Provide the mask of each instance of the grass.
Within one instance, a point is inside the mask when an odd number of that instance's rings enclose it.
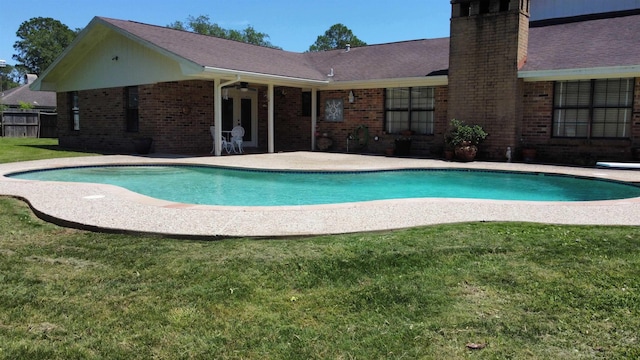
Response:
[[[220,241],[190,241],[156,237],[95,233],[62,228],[37,219],[25,204],[13,198],[0,198],[0,356],[5,359],[213,359],[467,359],[587,359],[596,358],[621,359],[640,358],[640,227],[561,226],[519,223],[476,223],[441,225],[386,232],[284,239],[236,239]],[[467,348],[470,343],[486,346],[479,351]]]
[[[68,151],[59,147],[57,139],[20,138],[8,138],[0,137],[0,163],[47,159],[53,158],[68,157],[84,156],[97,155],[94,153],[90,153],[74,151]]]

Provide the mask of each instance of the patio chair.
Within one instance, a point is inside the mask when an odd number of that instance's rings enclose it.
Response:
[[[243,137],[245,133],[245,132],[244,128],[240,125],[238,125],[232,129],[231,134],[231,143],[234,153],[236,150],[235,151],[237,145],[238,151],[239,153],[243,153]]]
[[[222,136],[221,141],[222,149],[226,151],[228,155],[233,149],[234,151],[233,145],[229,142]],[[215,151],[215,128],[214,126],[210,126],[210,131],[212,138],[212,148],[211,153],[213,154]]]

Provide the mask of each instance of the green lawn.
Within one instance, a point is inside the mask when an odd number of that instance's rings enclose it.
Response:
[[[89,153],[72,151],[67,151],[59,147],[57,139],[16,138],[8,138],[0,137],[0,163],[34,160],[65,157],[97,155],[93,153]]]
[[[591,359],[640,359],[640,227],[559,226],[517,223],[477,223],[442,225],[387,232],[281,239],[234,239],[219,241],[190,241],[156,237],[93,233],[63,228],[38,220],[23,202],[0,196],[0,359],[379,359]],[[467,348],[471,342],[485,347],[479,351]]]

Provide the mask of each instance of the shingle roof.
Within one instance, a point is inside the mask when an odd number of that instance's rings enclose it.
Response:
[[[446,74],[449,61],[449,38],[406,41],[352,48],[347,52],[343,49],[321,52],[297,53],[274,49],[142,23],[100,17],[99,19],[156,46],[201,66],[312,80],[327,80],[327,75],[334,68],[334,81],[361,81],[420,77]],[[640,65],[640,47],[637,42],[640,31],[640,15],[633,13],[625,16],[565,23],[530,28],[528,55],[523,71],[538,71]]]
[[[308,61],[326,74],[333,68],[335,81],[347,81],[393,79],[398,78],[424,77],[430,75],[440,75],[448,69],[449,43],[448,37],[439,39],[417,40],[391,43],[352,48],[348,52],[343,49],[316,53],[307,53]]]
[[[347,53],[344,49],[322,52],[297,53],[274,49],[163,27],[101,17],[100,19],[137,37],[202,66],[315,80],[326,80],[331,68],[335,71],[334,81],[367,80],[425,76],[430,73],[446,70],[448,63],[449,39],[417,40],[353,48]]]
[[[38,91],[33,91],[29,88],[29,84],[25,84],[5,91],[2,97],[2,104],[12,106],[19,106],[21,102],[32,104],[37,108],[56,108],[56,92]]]
[[[325,76],[308,64],[303,54],[275,49],[209,36],[158,26],[100,17],[100,19],[129,33],[184,58],[202,66],[209,67],[266,74],[308,79],[325,79]]]
[[[640,65],[640,15],[625,16],[559,24],[530,28],[528,54],[527,62],[522,70],[527,71],[536,71],[570,69],[579,69],[601,67],[613,67],[635,65]]]

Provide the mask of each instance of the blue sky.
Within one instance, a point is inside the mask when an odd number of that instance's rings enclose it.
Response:
[[[229,29],[243,29],[249,24],[257,31],[268,34],[271,43],[288,51],[303,52],[321,35],[334,24],[341,23],[348,27],[360,39],[369,44],[375,44],[408,40],[445,37],[449,37],[450,0],[406,0],[394,2],[389,0],[323,0],[319,1],[299,0],[245,0],[241,1],[197,0],[170,1],[164,0],[111,0],[107,1],[85,0],[15,0],[2,2],[0,16],[0,59],[6,60],[7,64],[15,65],[13,44],[18,40],[15,35],[21,23],[35,17],[49,17],[58,20],[72,29],[85,27],[95,15],[126,20],[132,20],[155,25],[165,26],[176,21],[186,21],[188,16],[208,15],[212,22]]]

